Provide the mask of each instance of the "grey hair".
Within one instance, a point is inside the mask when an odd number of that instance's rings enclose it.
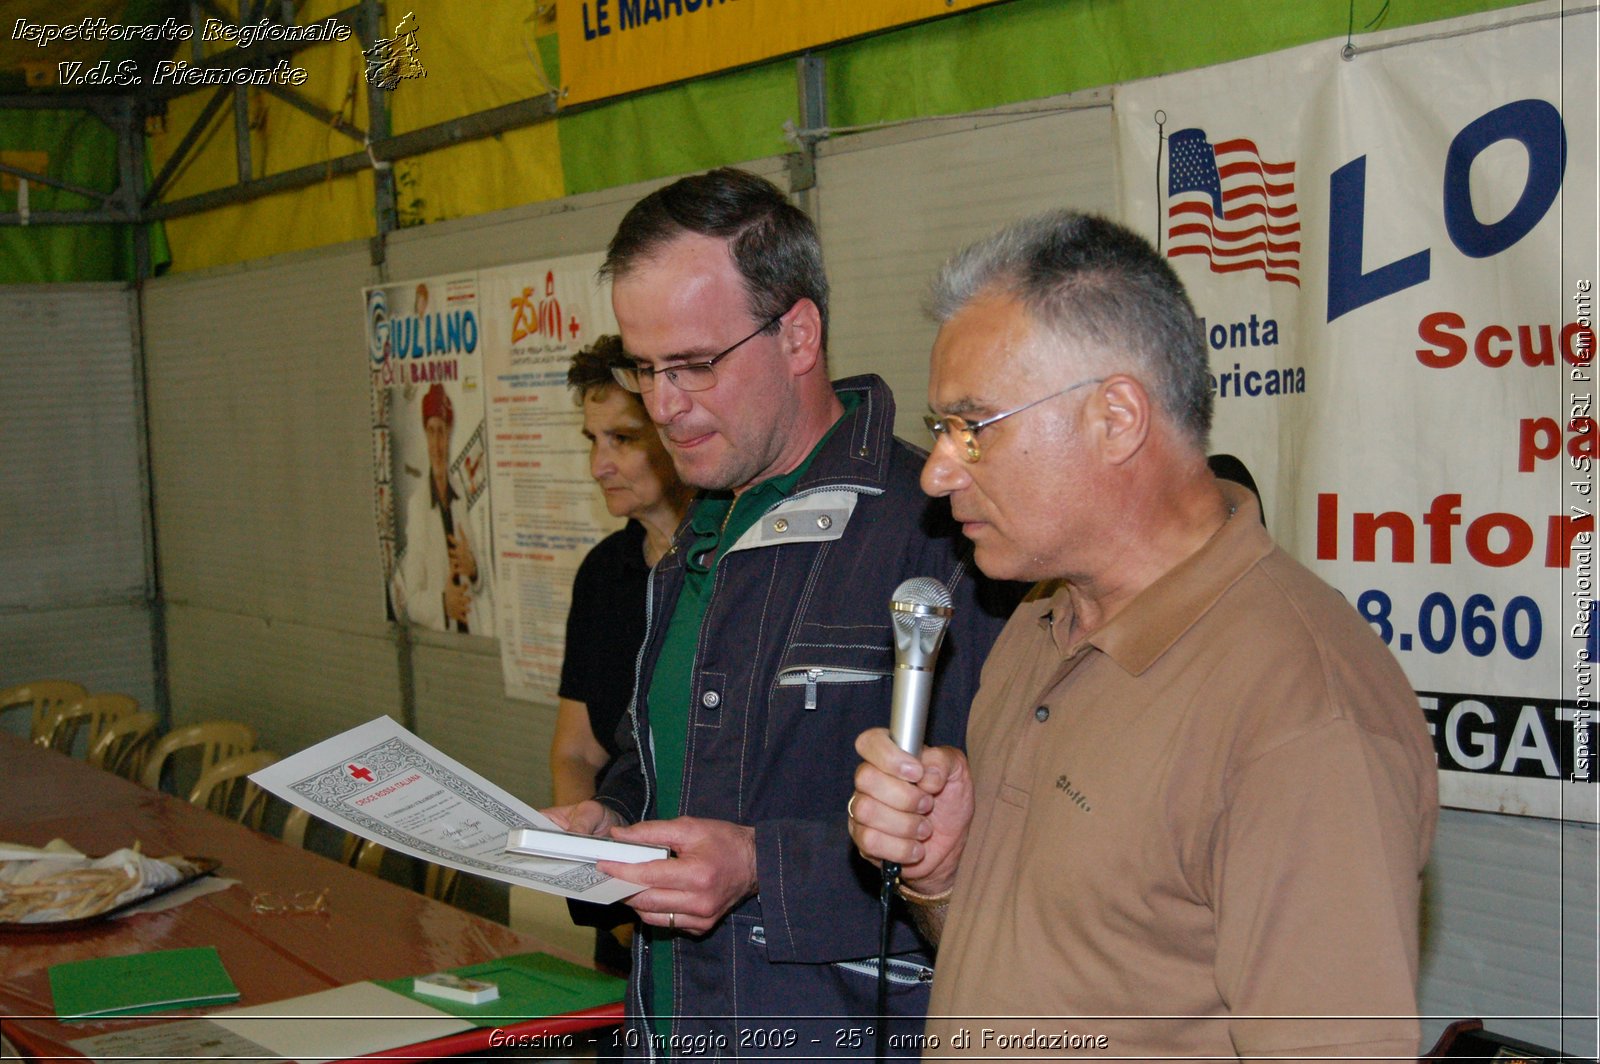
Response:
[[[928,313],[942,325],[978,296],[1003,293],[1019,299],[1035,322],[1066,343],[1087,343],[1089,358],[1124,369],[1147,384],[1158,405],[1202,452],[1207,448],[1213,408],[1207,351],[1201,325],[1177,275],[1150,243],[1127,228],[1098,216],[1063,209],[1024,219],[960,251],[945,264],[931,284],[927,305]]]

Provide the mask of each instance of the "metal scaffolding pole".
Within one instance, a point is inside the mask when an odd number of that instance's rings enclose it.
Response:
[[[796,75],[799,113],[802,121],[802,129],[822,129],[827,125],[825,58],[820,54],[808,53],[796,59]],[[789,190],[800,208],[815,219],[817,210],[816,195],[816,139],[802,136],[798,144],[798,151],[788,154],[787,161]]]

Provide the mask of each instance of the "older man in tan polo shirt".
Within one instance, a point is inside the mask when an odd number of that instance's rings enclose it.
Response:
[[[1107,220],[1064,212],[1024,221],[955,257],[936,283],[929,423],[936,441],[921,478],[928,494],[948,497],[988,576],[1044,582],[1016,612],[988,658],[969,720],[967,754],[945,746],[906,756],[881,729],[862,734],[850,832],[866,857],[902,863],[901,891],[939,951],[925,1054],[971,1058],[1098,1055],[1131,1059],[1415,1056],[1419,881],[1437,819],[1436,769],[1421,713],[1396,661],[1341,596],[1272,544],[1250,492],[1212,477],[1205,462],[1212,406],[1202,332],[1177,276],[1145,241]]]

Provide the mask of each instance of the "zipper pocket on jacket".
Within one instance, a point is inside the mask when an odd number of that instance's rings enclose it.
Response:
[[[905,986],[931,983],[935,972],[931,967],[891,957],[887,959],[887,981],[892,984]],[[858,961],[836,962],[834,966],[875,980],[878,976],[878,963],[876,958]]]
[[[925,965],[890,957],[887,961],[887,982],[899,985],[914,985],[930,983],[934,975],[934,969]],[[857,961],[834,962],[834,966],[876,980],[878,973],[878,966],[876,957]],[[766,941],[764,926],[757,925],[750,929],[749,939],[752,944],[765,947]]]
[[[854,684],[875,682],[891,675],[888,671],[821,666],[798,666],[783,670],[778,676],[778,686],[805,686],[804,709],[814,711],[817,707],[818,686],[822,684]]]

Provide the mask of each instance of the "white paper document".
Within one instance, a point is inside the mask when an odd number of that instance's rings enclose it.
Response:
[[[323,1064],[416,1044],[470,1029],[474,1024],[366,981],[265,1005],[218,1012],[208,1017],[154,1024],[75,1040],[69,1044],[97,1063],[137,1059],[161,1061],[292,1061],[298,1064]]]
[[[494,784],[446,756],[387,717],[380,717],[255,773],[251,779],[266,790],[332,824],[387,847],[439,865],[557,895],[600,903],[617,901],[638,892],[642,887],[600,874],[593,864],[505,853],[507,833],[515,829],[556,827],[549,819]]]
[[[135,1059],[162,1061],[192,1060],[269,1061],[279,1057],[273,1050],[235,1034],[206,1019],[187,1019],[130,1028],[70,1041],[69,1045],[97,1064],[107,1064]]]
[[[303,1064],[323,1064],[412,1045],[471,1029],[474,1024],[367,981],[259,1006],[240,1008],[212,1014],[208,1020],[233,1036],[268,1048],[270,1059],[291,1060]]]

